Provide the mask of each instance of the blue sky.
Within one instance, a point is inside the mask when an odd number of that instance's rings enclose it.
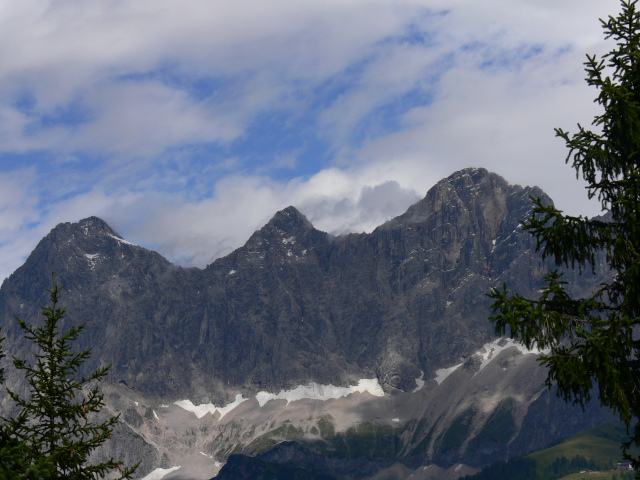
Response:
[[[553,127],[574,130],[577,123],[589,124],[597,110],[592,101],[596,93],[586,86],[582,64],[586,53],[605,53],[608,49],[598,19],[619,11],[618,0],[459,0],[324,0],[320,1],[206,0],[94,0],[90,2],[30,0],[0,1],[0,181],[0,281],[21,265],[40,239],[57,224],[97,214],[128,240],[156,250],[177,264],[202,267],[241,245],[278,210],[294,204],[319,228],[332,232],[369,231],[421,198],[436,181],[463,167],[486,167],[516,184],[541,186],[568,213],[596,214],[597,204],[587,202],[583,186],[564,162],[567,153],[561,140],[554,138]]]

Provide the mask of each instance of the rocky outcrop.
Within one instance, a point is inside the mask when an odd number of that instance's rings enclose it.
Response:
[[[62,299],[67,308],[66,325],[88,324],[78,340],[78,347],[94,350],[86,369],[111,363],[110,382],[145,399],[148,404],[188,399],[196,403],[230,404],[238,394],[250,399],[259,391],[274,393],[310,383],[339,386],[357,385],[360,379],[376,379],[388,395],[406,395],[416,389],[416,378],[433,379],[438,369],[460,364],[467,370],[479,367],[473,354],[494,338],[486,292],[505,281],[523,295],[534,296],[548,267],[536,252],[534,240],[518,226],[531,210],[530,195],[550,201],[540,189],[510,185],[499,176],[482,169],[466,169],[439,182],[415,205],[369,234],[352,234],[336,237],[316,229],[294,206],[279,212],[242,247],[204,269],[177,267],[156,253],[127,242],[96,216],[74,223],[60,224],[45,236],[25,263],[0,287],[0,321],[8,353],[24,357],[30,352],[15,324],[14,315],[34,323],[39,319],[39,303],[45,303],[52,270],[64,288]],[[427,457],[446,466],[466,455],[474,465],[529,449],[534,437],[520,431],[520,425],[543,426],[557,411],[537,405],[535,415],[526,413],[541,380],[533,375],[526,387],[528,401],[494,405],[487,412],[457,404],[441,408],[423,399],[438,419],[417,403],[411,418],[415,423],[396,456],[420,463]],[[152,443],[155,433],[145,422],[144,411],[129,405],[122,416],[130,431]],[[501,436],[486,429],[487,444],[477,445],[471,441],[492,417],[513,428]],[[596,275],[573,276],[578,290],[589,290],[599,279]],[[9,384],[19,388],[20,379],[7,370]],[[12,409],[5,397],[0,402],[3,411]]]

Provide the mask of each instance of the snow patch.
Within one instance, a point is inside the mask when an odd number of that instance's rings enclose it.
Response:
[[[137,401],[134,401],[134,403],[137,407],[139,404]]]
[[[133,246],[139,246],[135,244],[118,237],[112,234],[106,234],[110,237],[113,238],[119,242],[125,244]]]
[[[174,402],[174,404],[182,408],[195,414],[197,418],[201,418],[208,413],[214,415],[217,410],[220,414],[220,418],[224,417],[228,413],[248,399],[243,398],[241,394],[237,394],[233,402],[223,407],[217,407],[212,403],[195,406],[190,400],[183,400]]]
[[[482,349],[474,354],[481,358],[481,364],[479,370],[474,375],[474,376],[483,369],[502,351],[511,347],[515,347],[523,354],[534,354],[539,355],[545,353],[549,353],[550,349],[545,349],[543,350],[536,348],[530,350],[517,341],[509,338],[497,338],[497,339],[484,345]],[[448,368],[436,370],[436,375],[435,379],[438,384],[439,385],[458,368],[464,364],[462,363]]]
[[[283,399],[287,401],[287,405],[293,401],[304,399],[311,399],[324,401],[344,397],[352,393],[361,393],[368,392],[372,395],[380,397],[385,395],[376,377],[372,379],[360,379],[357,386],[341,387],[337,387],[333,385],[322,385],[312,382],[305,386],[299,386],[292,390],[281,391],[277,394],[261,391],[255,396],[261,408],[270,400]]]
[[[160,480],[165,476],[170,473],[179,469],[181,467],[179,466],[174,466],[168,469],[158,468],[157,468],[142,479],[140,480]]]
[[[455,468],[454,471],[457,472],[461,469],[463,465],[462,464],[458,464]]]
[[[523,354],[531,354],[531,353],[539,355],[543,353],[548,353],[549,349],[543,350],[535,348],[531,350],[528,349],[523,345],[515,340],[508,338],[498,338],[492,342],[485,344],[482,350],[476,353],[482,360],[479,370],[480,371],[486,367],[499,353],[508,348],[515,347]]]
[[[415,379],[416,385],[417,385],[412,392],[413,393],[414,393],[420,390],[424,387],[425,383],[424,376],[424,371],[421,371],[421,373],[420,377]]]
[[[295,239],[292,235],[291,237],[282,240],[282,243],[286,245],[290,243],[293,244],[295,244]]]
[[[464,364],[460,363],[451,367],[443,369],[436,370],[436,375],[435,380],[439,386],[442,382],[458,368]]]
[[[236,271],[232,269],[232,271],[231,269],[228,273],[228,275],[232,275],[236,273]]]
[[[159,420],[159,418],[156,413],[154,409],[153,412],[153,414],[156,420]]]
[[[97,257],[100,255],[97,253],[93,254],[85,254],[83,255],[87,258],[90,265],[90,269],[92,270],[94,269],[96,264],[95,261],[96,257]]]
[[[392,422],[398,423],[400,421],[399,418],[394,418],[393,417]]]

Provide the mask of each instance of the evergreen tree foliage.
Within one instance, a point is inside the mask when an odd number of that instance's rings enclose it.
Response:
[[[7,391],[21,412],[15,418],[5,419],[0,432],[2,443],[0,453],[0,479],[40,479],[44,480],[63,479],[84,480],[102,478],[112,470],[122,479],[130,479],[137,465],[132,468],[124,468],[122,463],[112,459],[95,465],[88,462],[89,455],[109,439],[118,420],[117,415],[104,422],[94,422],[95,416],[104,406],[103,395],[99,393],[98,385],[108,372],[109,367],[100,368],[87,377],[79,377],[78,370],[91,354],[90,349],[79,353],[72,353],[72,344],[86,325],[71,328],[65,332],[61,332],[60,325],[66,309],[58,307],[61,288],[53,280],[53,286],[50,290],[51,306],[41,306],[44,322],[42,326],[27,325],[23,320],[17,319],[26,339],[31,341],[38,347],[33,364],[13,357],[14,364],[17,369],[23,371],[31,393],[25,398],[7,388]]]
[[[19,480],[30,478],[40,478],[44,470],[40,461],[37,465],[29,466],[25,460],[26,447],[15,439],[11,437],[10,432],[4,423],[0,427],[0,479],[9,478]],[[2,348],[2,343],[6,337],[0,337],[0,360],[6,356]],[[0,384],[5,381],[4,369],[0,367]]]
[[[556,135],[564,140],[569,151],[566,161],[588,182],[588,196],[599,200],[606,215],[599,219],[569,216],[535,198],[532,216],[523,222],[523,227],[537,239],[537,247],[544,257],[551,257],[558,266],[577,268],[581,272],[588,268],[608,275],[610,280],[587,298],[574,298],[567,292],[567,284],[559,271],[551,271],[545,278],[546,283],[538,299],[532,300],[508,292],[505,284],[502,289],[493,289],[489,296],[494,300],[492,320],[498,334],[509,333],[529,347],[537,346],[551,351],[540,359],[548,368],[547,386],[557,385],[558,393],[564,400],[583,405],[596,391],[602,405],[611,407],[632,429],[631,440],[623,445],[624,454],[640,469],[640,458],[629,458],[631,444],[640,445],[640,340],[634,334],[640,321],[640,17],[636,1],[623,0],[620,14],[601,21],[607,39],[615,40],[616,46],[601,58],[588,55],[585,63],[586,81],[600,92],[595,100],[602,108],[602,113],[593,119],[593,131],[578,125],[578,132],[572,135],[561,129],[556,129]]]

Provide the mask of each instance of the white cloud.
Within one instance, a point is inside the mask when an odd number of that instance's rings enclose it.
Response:
[[[367,54],[373,44],[401,27],[415,11],[415,6],[399,8],[383,2],[266,2],[190,1],[177,3],[171,1],[123,2],[99,1],[80,4],[39,0],[26,0],[0,9],[0,50],[11,52],[0,67],[0,101],[5,121],[2,128],[14,142],[0,144],[4,151],[49,148],[57,151],[94,150],[108,153],[121,150],[132,155],[156,154],[165,148],[185,142],[203,142],[228,141],[240,135],[253,115],[264,109],[299,101],[295,89],[310,90]],[[40,126],[41,116],[58,114],[74,102],[86,111],[86,122],[79,128],[73,125]],[[220,91],[198,104],[189,94],[189,84],[196,80],[214,81]],[[129,81],[130,75],[158,75],[171,74],[177,82]],[[27,100],[28,106],[16,104]]]

